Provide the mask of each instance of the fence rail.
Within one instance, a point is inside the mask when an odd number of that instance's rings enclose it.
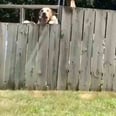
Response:
[[[20,5],[8,4],[9,5],[2,4],[1,6],[0,4],[0,8],[10,9],[14,8],[12,9],[19,9],[23,8],[28,9],[39,9],[44,7],[48,7],[54,9],[56,9],[60,6],[56,5]]]
[[[114,11],[90,9],[84,9],[76,8],[78,9],[62,8],[62,20],[61,24],[55,25],[46,25],[46,26],[30,24],[26,24],[0,23],[0,88],[3,89],[11,88],[12,89],[37,89],[42,90],[40,89],[61,90],[89,90],[102,91],[106,90],[111,91],[116,91],[116,31],[115,33],[116,27],[116,12]]]

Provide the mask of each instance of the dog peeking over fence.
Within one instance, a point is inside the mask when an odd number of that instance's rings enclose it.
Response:
[[[56,15],[55,16],[56,13],[50,8],[43,8],[39,11],[39,15],[37,24],[58,24],[58,19]],[[32,24],[36,24],[34,22],[26,20],[25,20],[21,23],[26,24],[31,23]]]
[[[42,8],[39,13],[39,17],[38,24],[58,24],[58,20],[55,14],[52,9],[48,8]]]
[[[39,13],[39,16],[37,24],[58,24],[58,19],[56,15],[55,16],[56,13],[50,8],[42,8]],[[76,6],[75,0],[66,0],[66,5],[72,7],[70,8],[75,8]],[[26,24],[31,23],[32,24],[36,24],[34,22],[26,20],[25,20],[21,23],[25,24],[24,23]]]

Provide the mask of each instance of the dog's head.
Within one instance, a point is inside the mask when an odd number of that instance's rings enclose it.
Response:
[[[39,13],[39,19],[40,23],[45,24],[47,24],[51,19],[53,15],[53,13],[52,9],[48,8],[42,8]]]

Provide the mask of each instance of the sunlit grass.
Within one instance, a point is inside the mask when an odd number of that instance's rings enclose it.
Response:
[[[108,92],[82,92],[62,91],[18,91],[0,91],[0,116],[116,116],[116,93]]]

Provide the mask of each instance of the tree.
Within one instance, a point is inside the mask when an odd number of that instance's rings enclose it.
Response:
[[[94,5],[96,8],[105,9],[112,9],[112,0],[94,0]]]

